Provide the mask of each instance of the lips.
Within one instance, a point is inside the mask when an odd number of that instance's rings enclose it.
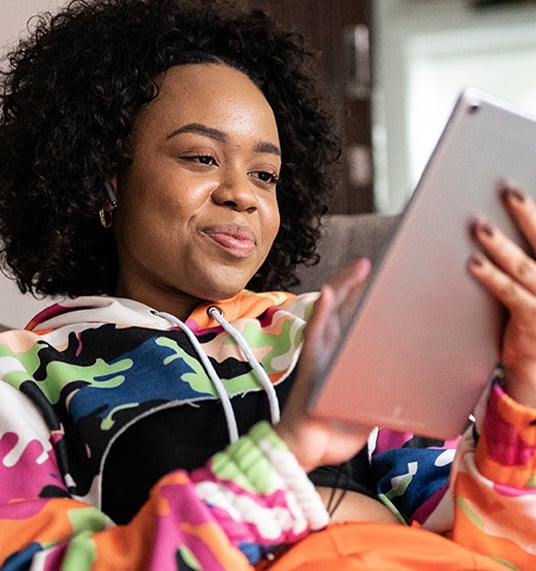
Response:
[[[206,235],[218,245],[232,255],[238,257],[246,257],[256,248],[256,236],[249,227],[235,224],[225,224],[210,226],[202,229],[202,234]]]

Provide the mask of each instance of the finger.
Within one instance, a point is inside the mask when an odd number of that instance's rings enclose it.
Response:
[[[534,251],[536,249],[536,204],[530,197],[514,186],[508,186],[502,191],[502,196],[504,203],[517,226]]]
[[[371,264],[367,258],[361,258],[352,266],[338,273],[336,277],[323,287],[304,332],[305,341],[304,350],[305,357],[317,367],[322,367],[331,355],[341,335],[341,331],[355,304],[355,298],[361,291],[363,285],[370,272]]]
[[[500,268],[514,280],[533,294],[536,294],[536,263],[521,247],[516,244],[497,228],[486,222],[478,222],[475,228],[475,236],[486,252]]]
[[[491,294],[495,298],[505,306],[509,311],[511,315],[516,315],[522,321],[533,322],[536,317],[536,296],[510,275],[502,270],[493,263],[482,252],[477,252],[471,258],[469,262],[469,268],[471,272],[484,286]]]
[[[325,284],[322,288],[319,296],[314,305],[314,309],[308,321],[304,331],[304,337],[309,338],[316,339],[320,336],[326,322],[329,318],[329,316],[335,303],[333,289],[329,284]]]
[[[307,414],[307,404],[311,390],[311,383],[325,367],[331,354],[324,341],[326,328],[329,327],[330,316],[332,312],[334,303],[333,289],[327,285],[322,288],[321,293],[315,304],[314,310],[311,315],[304,330],[304,342],[298,365],[298,373],[290,395],[284,409],[285,418],[295,420]]]
[[[330,348],[328,345],[328,339],[337,333],[333,334],[333,321],[332,316],[335,305],[335,299],[333,290],[329,285],[325,285],[322,289],[320,295],[315,304],[314,309],[308,321],[304,331],[304,345],[300,361],[307,363],[308,373],[312,374],[317,370],[322,368],[330,354]]]
[[[344,297],[348,292],[351,289],[365,281],[369,274],[371,269],[371,263],[369,259],[364,257],[357,260],[355,263],[339,272],[329,280],[328,284],[332,287],[337,297],[342,296]]]
[[[336,303],[334,310],[340,315],[351,313],[355,307],[360,296],[364,285],[370,273],[371,267],[371,261],[367,258],[362,258],[350,267],[337,274],[328,284],[333,290]]]

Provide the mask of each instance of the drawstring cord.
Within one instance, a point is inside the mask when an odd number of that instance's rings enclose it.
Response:
[[[230,399],[225,389],[221,380],[201,345],[196,337],[186,324],[173,315],[165,312],[156,312],[156,315],[167,319],[181,329],[187,336],[198,355],[219,397],[222,404],[228,429],[230,442],[236,442],[239,438],[236,420],[232,407]]]
[[[207,309],[207,314],[219,323],[224,329],[236,342],[242,350],[254,372],[261,383],[267,394],[270,410],[272,424],[277,424],[280,419],[280,410],[278,398],[274,387],[263,367],[260,364],[242,334],[229,324],[224,318],[221,310],[217,306],[212,306]]]
[[[221,401],[229,433],[230,442],[236,442],[239,436],[236,420],[230,399],[221,380],[196,336],[186,324],[172,314],[164,312],[156,312],[156,315],[165,318],[182,330],[186,335],[197,353]],[[214,305],[207,309],[207,314],[217,322],[237,343],[264,389],[268,399],[272,424],[278,423],[280,419],[280,410],[278,398],[274,387],[267,374],[255,356],[242,334],[226,321],[220,309]]]

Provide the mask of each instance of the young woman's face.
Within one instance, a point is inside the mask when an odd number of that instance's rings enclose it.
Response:
[[[280,227],[276,185],[282,164],[277,126],[272,110],[262,93],[246,75],[229,66],[214,64],[197,64],[173,67],[163,76],[158,97],[144,108],[137,119],[132,134],[132,164],[115,181],[119,205],[112,218],[119,259],[119,277],[117,295],[131,298],[183,317],[201,300],[222,300],[233,296],[245,286],[265,260]]]

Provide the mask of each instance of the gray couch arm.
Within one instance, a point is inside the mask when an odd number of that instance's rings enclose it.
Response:
[[[374,262],[381,253],[388,237],[398,217],[390,215],[372,214],[363,214],[359,215],[332,215],[327,217],[323,236],[318,247],[318,251],[321,257],[320,261],[316,266],[299,268],[298,276],[302,282],[298,287],[294,288],[295,292],[317,291],[324,283],[340,269],[349,265],[362,256],[367,256]]]

